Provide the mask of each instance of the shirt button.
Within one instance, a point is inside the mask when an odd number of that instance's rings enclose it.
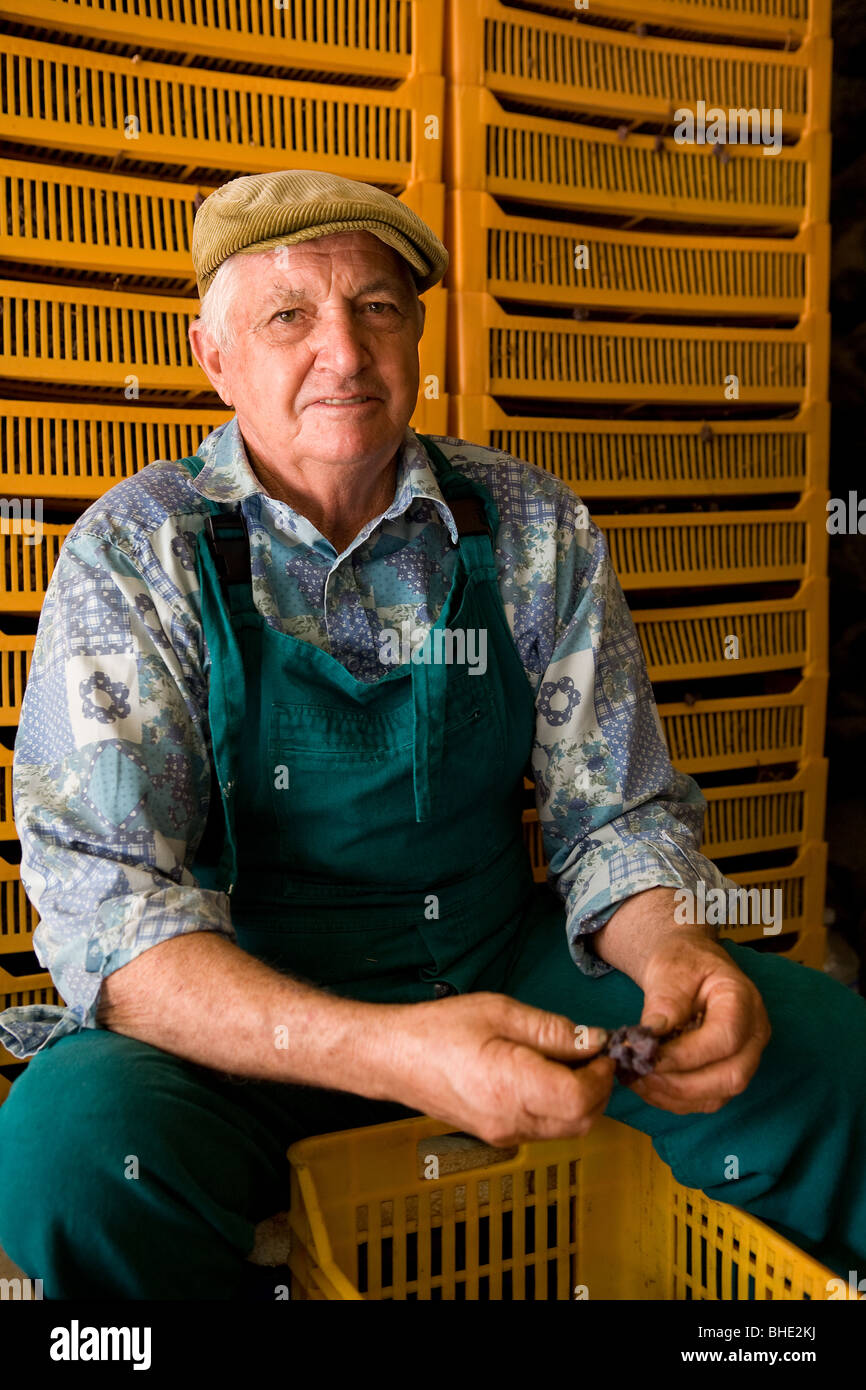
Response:
[[[449,983],[444,981],[439,981],[434,984],[434,995],[437,999],[454,995],[458,992],[455,987]]]

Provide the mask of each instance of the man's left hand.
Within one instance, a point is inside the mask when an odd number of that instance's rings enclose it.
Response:
[[[646,997],[640,1022],[660,1034],[686,1023],[701,1011],[705,1015],[700,1027],[665,1044],[654,1072],[630,1087],[648,1103],[677,1114],[715,1112],[747,1087],[759,1064],[761,1054],[772,1032],[761,996],[749,978],[737,968],[725,950],[699,929],[682,928],[663,935],[646,960],[639,981]]]

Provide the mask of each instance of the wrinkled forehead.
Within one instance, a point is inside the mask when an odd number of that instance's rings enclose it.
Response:
[[[245,287],[268,298],[286,291],[320,292],[335,284],[351,294],[388,290],[414,299],[418,298],[415,280],[408,262],[395,250],[367,230],[330,234],[292,245],[283,245],[258,252],[238,255],[237,260],[242,268]]]

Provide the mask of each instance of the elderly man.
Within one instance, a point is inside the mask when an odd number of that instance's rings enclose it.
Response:
[[[646,1132],[680,1180],[754,1212],[844,1272],[866,1259],[866,1005],[820,972],[714,939],[714,929],[679,924],[674,892],[728,881],[698,850],[704,803],[694,783],[671,768],[633,624],[600,535],[566,485],[532,465],[456,438],[423,439],[408,427],[418,389],[423,291],[443,278],[448,254],[430,228],[389,194],[333,175],[293,172],[238,178],[207,198],[196,219],[192,254],[204,302],[189,335],[198,362],[235,417],[204,440],[193,458],[153,463],[90,506],[67,539],[46,598],[16,746],[15,792],[24,884],[42,916],[35,943],[67,1006],[6,1011],[0,1040],[30,1062],[0,1112],[0,1245],[52,1297],[242,1297],[255,1224],[287,1203],[286,1145],[303,1136],[424,1111],[493,1143],[584,1134],[603,1111]],[[670,1045],[658,1072],[629,1087],[617,1081],[596,1029],[639,1020],[661,1030],[704,1018]],[[531,769],[549,864],[549,885],[534,885],[520,826],[523,774]]]

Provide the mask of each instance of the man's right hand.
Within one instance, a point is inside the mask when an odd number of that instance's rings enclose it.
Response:
[[[387,1006],[387,1023],[375,1046],[380,1073],[387,1086],[388,1098],[466,1131],[499,1148],[524,1141],[583,1136],[605,1111],[615,1075],[615,1062],[597,1054],[605,1038],[604,1030],[577,1028],[568,1018],[520,1003],[504,995],[481,991],[424,1004]],[[587,1062],[574,1070],[575,1062]]]

